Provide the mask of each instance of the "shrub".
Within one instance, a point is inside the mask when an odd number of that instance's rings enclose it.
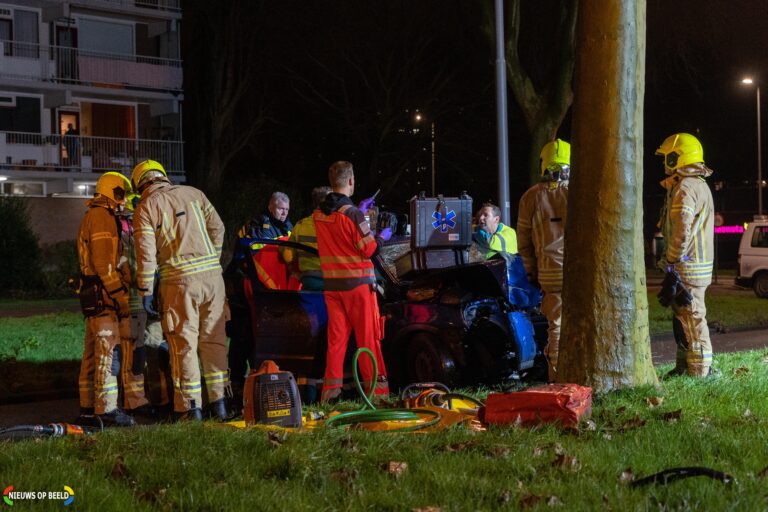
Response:
[[[44,282],[44,287],[48,295],[52,297],[73,297],[74,293],[68,284],[68,279],[79,275],[79,264],[77,248],[77,242],[73,240],[62,241],[46,246],[42,248],[42,270]]]
[[[15,197],[0,197],[0,256],[0,293],[9,294],[20,291],[36,292],[40,290],[43,284],[43,280],[41,272],[41,255],[38,243],[38,239],[31,226],[29,213],[23,199]]]

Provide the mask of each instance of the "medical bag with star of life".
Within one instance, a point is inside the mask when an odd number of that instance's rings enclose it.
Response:
[[[472,242],[472,198],[464,191],[457,197],[445,197],[441,194],[436,197],[426,197],[425,192],[421,192],[418,197],[414,196],[410,201],[410,211],[411,229],[410,252],[398,258],[395,262],[398,277],[402,277],[410,272],[446,268],[468,264],[469,254],[468,249]]]

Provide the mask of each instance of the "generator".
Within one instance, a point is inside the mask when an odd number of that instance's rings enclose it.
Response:
[[[464,265],[468,263],[469,255],[468,249],[472,242],[472,198],[464,191],[457,197],[445,197],[441,195],[434,197],[426,197],[426,192],[421,192],[418,197],[414,196],[410,201],[411,238],[410,242],[411,250],[395,261],[396,272],[400,278],[416,270],[431,270]]]
[[[258,371],[252,371],[246,379],[244,390],[243,405],[243,414],[246,425],[261,424],[277,425],[283,427],[301,428],[302,424],[302,413],[300,396],[296,380],[291,372],[281,371],[273,361],[267,360],[262,363]]]

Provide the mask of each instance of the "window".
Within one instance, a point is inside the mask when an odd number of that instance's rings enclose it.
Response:
[[[768,226],[759,226],[754,229],[751,245],[753,247],[759,247],[764,248],[768,247]]]
[[[79,19],[79,46],[81,50],[110,54],[133,55],[134,46],[133,26],[126,24],[109,22],[85,18]]]
[[[32,97],[16,96],[15,107],[0,108],[0,131],[7,131],[37,133],[41,133],[41,111],[40,98],[36,97]]]
[[[14,9],[12,19],[4,18],[0,18],[0,39],[3,43],[3,54],[7,56],[12,56],[26,58],[39,58],[39,30],[38,13],[31,11],[27,11],[19,9]]]
[[[45,183],[41,182],[15,182],[5,181],[0,184],[2,187],[2,193],[5,195],[28,196],[45,196]]]

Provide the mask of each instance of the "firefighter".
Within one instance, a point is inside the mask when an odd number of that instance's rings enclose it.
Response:
[[[675,279],[666,278],[660,296],[670,292],[674,296],[671,305],[676,320],[680,322],[684,336],[676,336],[678,347],[675,367],[670,375],[681,375],[686,373],[691,376],[701,377],[710,375],[712,363],[712,348],[706,318],[705,293],[711,281],[714,256],[714,211],[712,194],[705,180],[714,172],[704,164],[703,149],[698,139],[688,133],[677,133],[667,138],[656,151],[656,155],[663,156],[665,173],[669,176],[660,183],[666,190],[666,198],[659,224],[666,243],[661,260],[661,268],[673,276],[672,270],[676,271],[683,285],[690,293],[689,297],[664,289],[668,286],[674,286]]]
[[[120,348],[121,359],[120,378],[123,388],[123,399],[124,409],[134,416],[154,417],[155,413],[145,395],[144,371],[146,351],[144,344],[144,332],[147,321],[147,314],[144,309],[136,285],[136,254],[133,233],[132,220],[134,204],[138,202],[137,195],[132,193],[127,196],[124,209],[118,213],[118,220],[120,228],[120,237],[123,250],[120,262],[120,269],[123,281],[128,286],[130,315],[120,319],[120,335],[121,339]],[[130,183],[126,177],[126,182]]]
[[[226,269],[225,274],[228,301],[230,305],[231,318],[227,323],[227,334],[230,339],[228,360],[235,402],[239,404],[253,349],[253,340],[251,314],[244,288],[243,278],[250,273],[255,273],[260,282],[268,289],[278,289],[276,282],[285,282],[287,278],[284,265],[279,265],[286,279],[280,279],[275,275],[271,275],[270,268],[252,259],[252,252],[264,249],[264,244],[249,241],[253,238],[276,239],[289,236],[294,226],[288,218],[290,207],[290,200],[284,192],[275,191],[271,196],[266,210],[255,218],[248,221],[239,229],[233,257]],[[250,368],[258,368],[257,365]]]
[[[488,259],[492,258],[500,255],[506,259],[511,255],[518,253],[517,242],[517,237],[514,229],[500,222],[501,210],[495,205],[489,202],[484,204],[477,214],[477,229],[474,236],[474,240]]]
[[[224,234],[224,226],[217,212],[202,192],[190,186],[171,185],[161,164],[147,159],[134,167],[131,180],[142,199],[135,212],[133,221],[138,263],[138,287],[145,309],[150,315],[157,314],[152,304],[155,273],[159,274],[159,292],[160,316],[170,351],[172,379],[174,387],[174,407],[178,419],[202,420],[202,386],[199,354],[208,397],[208,416],[224,421],[229,417],[225,394],[229,384],[226,357],[226,304],[220,259]]]
[[[306,291],[323,291],[323,280],[320,268],[320,261],[318,256],[289,246],[285,246],[280,248],[280,254],[286,264],[290,265],[295,262],[299,270],[302,289]],[[300,243],[317,249],[317,238],[315,225],[312,214],[299,220],[296,224],[289,237],[289,241]],[[318,208],[320,204],[332,190],[329,186],[315,187],[312,192],[312,200],[313,210]]]
[[[118,391],[119,353],[120,333],[119,320],[130,315],[128,291],[119,270],[121,251],[117,214],[125,203],[126,196],[130,191],[130,183],[119,173],[109,172],[102,175],[97,182],[94,197],[86,203],[88,209],[80,226],[78,238],[78,249],[81,278],[80,301],[86,320],[86,331],[79,379],[80,411],[81,417],[78,422],[88,422],[86,417],[95,414],[105,426],[131,426],[135,424],[134,419],[118,407]]]
[[[545,352],[548,363],[548,378],[550,382],[555,381],[557,371],[562,305],[561,297],[563,277],[564,243],[564,234],[566,221],[570,167],[570,145],[561,139],[557,139],[546,144],[540,152],[540,169],[542,181],[526,191],[520,200],[517,225],[519,249],[530,282],[538,283],[543,293],[541,309],[548,321],[548,340]]]
[[[378,367],[379,377],[377,382],[373,383],[372,364],[367,357],[360,357],[360,367],[367,393],[375,383],[375,394],[387,396],[389,392],[386,370],[381,350],[382,328],[376,293],[376,282],[373,265],[370,258],[376,254],[382,242],[391,239],[391,229],[385,228],[375,238],[361,210],[368,210],[372,205],[372,199],[364,200],[358,209],[349,198],[354,194],[355,184],[353,166],[350,162],[340,161],[330,165],[329,178],[333,191],[327,195],[313,215],[316,228],[320,264],[324,282],[326,304],[328,315],[328,340],[327,359],[322,392],[322,401],[330,401],[340,398],[343,379],[343,363],[350,334],[354,332],[358,348],[369,348],[373,353]]]

